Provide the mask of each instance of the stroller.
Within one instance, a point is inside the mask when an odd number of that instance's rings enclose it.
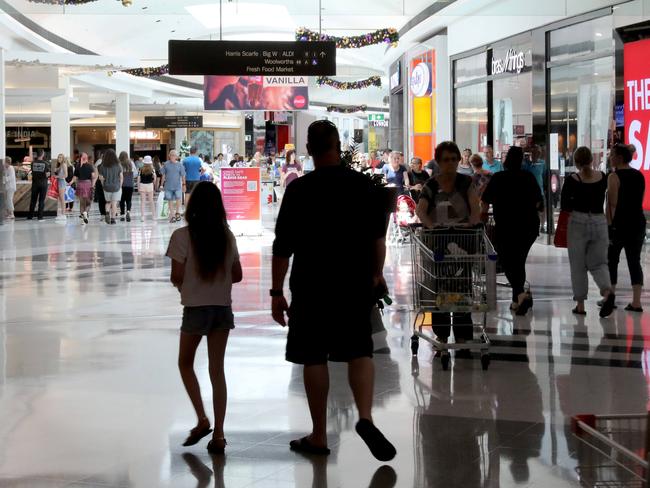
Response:
[[[410,234],[409,225],[419,222],[415,214],[416,206],[415,200],[409,195],[400,195],[397,199],[397,211],[391,215],[389,230],[389,236],[388,241],[392,244],[400,245],[407,242],[410,238]]]

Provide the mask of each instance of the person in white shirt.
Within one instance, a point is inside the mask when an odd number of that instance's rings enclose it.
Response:
[[[14,207],[13,200],[16,189],[16,176],[15,169],[12,164],[12,160],[10,157],[6,157],[4,161],[4,177],[3,175],[4,182],[6,202],[5,206],[6,218],[10,219],[14,219]]]

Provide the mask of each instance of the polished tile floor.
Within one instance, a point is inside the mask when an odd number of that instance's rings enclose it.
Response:
[[[534,311],[528,318],[514,318],[508,310],[508,289],[499,289],[499,312],[489,317],[494,361],[486,373],[477,360],[457,360],[446,373],[423,342],[418,359],[410,357],[411,266],[409,248],[392,248],[385,271],[395,300],[384,316],[390,353],[377,356],[376,419],[396,445],[399,456],[385,467],[373,459],[354,431],[355,411],[343,368],[333,365],[329,409],[331,456],[328,460],[310,459],[290,452],[286,444],[310,426],[299,369],[283,361],[285,330],[273,324],[268,311],[272,212],[267,212],[263,236],[238,239],[246,278],[234,291],[237,325],[226,353],[230,400],[226,428],[229,445],[226,458],[210,458],[203,443],[188,450],[179,446],[195,419],[176,370],[177,339],[181,310],[177,293],[168,282],[169,264],[163,253],[174,225],[133,222],[107,227],[96,218],[85,228],[72,216],[65,224],[18,221],[0,226],[0,487],[301,487],[558,487],[579,486],[579,466],[584,453],[570,431],[569,420],[576,413],[640,413],[648,410],[650,330],[649,315],[631,315],[620,310],[610,320],[599,320],[594,302],[590,302],[587,318],[573,317],[566,252],[536,244],[529,262],[529,273],[536,299]],[[197,366],[206,398],[210,393],[205,354],[199,354]],[[623,282],[621,303],[630,289]],[[330,299],[322,306],[337,306]]]

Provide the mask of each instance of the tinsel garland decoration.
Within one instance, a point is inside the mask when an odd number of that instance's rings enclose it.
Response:
[[[360,48],[366,46],[384,43],[390,44],[395,48],[399,40],[399,34],[395,28],[387,28],[361,35],[340,37],[321,34],[303,27],[296,30],[295,37],[297,41],[334,41],[337,48],[345,49],[350,48]]]
[[[346,114],[358,112],[365,112],[367,109],[367,105],[363,105],[355,106],[346,106],[330,105],[326,108],[328,112],[346,113]]]
[[[98,1],[99,0],[27,0],[32,3],[53,5],[74,6],[84,5]],[[116,0],[121,2],[123,6],[131,6],[133,0]]]
[[[380,76],[374,76],[361,80],[349,82],[341,82],[325,76],[320,76],[316,79],[319,86],[327,85],[339,90],[355,90],[367,88],[372,86],[381,87],[382,85]]]
[[[120,72],[131,75],[139,77],[149,78],[161,76],[169,74],[169,65],[165,64],[157,67],[151,67],[137,68],[121,70]],[[112,71],[108,73],[111,77],[116,71]]]

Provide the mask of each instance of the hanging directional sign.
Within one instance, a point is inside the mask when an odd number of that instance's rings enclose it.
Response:
[[[144,118],[145,128],[198,128],[203,127],[203,116],[145,116]]]
[[[274,41],[214,41],[192,40],[170,40],[168,47],[169,73],[173,75],[224,75],[247,76],[328,76],[336,75],[336,49],[334,41],[296,42]]]

